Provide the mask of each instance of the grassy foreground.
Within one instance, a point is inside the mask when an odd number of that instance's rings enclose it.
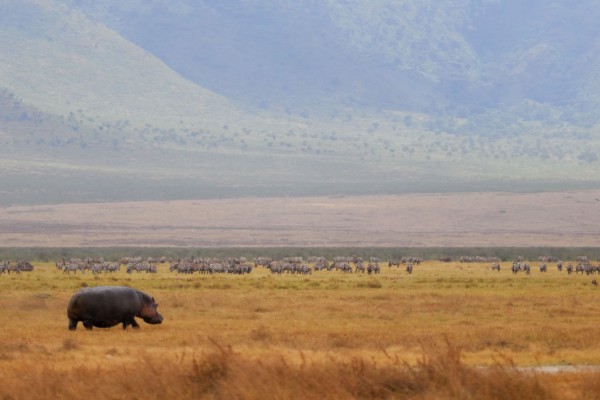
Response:
[[[600,288],[591,284],[593,277],[558,272],[553,266],[543,275],[533,263],[531,275],[512,275],[506,262],[500,272],[491,271],[488,264],[470,264],[427,262],[417,267],[411,276],[399,268],[383,266],[380,276],[321,271],[306,276],[274,275],[260,267],[248,275],[179,275],[168,271],[168,265],[160,264],[158,274],[65,275],[49,263],[35,263],[35,272],[0,276],[0,395],[4,398],[46,398],[69,399],[91,394],[97,398],[120,398],[295,399],[401,398],[420,399],[595,398],[600,391],[600,372],[593,370],[566,370],[554,375],[515,367],[600,365],[600,331],[596,301]],[[66,305],[71,295],[83,286],[127,285],[146,291],[156,298],[165,320],[162,325],[152,326],[142,323],[138,331],[120,328],[67,331]]]

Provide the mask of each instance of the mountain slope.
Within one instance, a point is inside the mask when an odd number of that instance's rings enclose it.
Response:
[[[592,1],[571,2],[554,0],[550,1],[537,0],[525,2],[514,0],[505,0],[489,6],[477,20],[471,31],[467,33],[467,37],[484,62],[488,82],[492,85],[490,92],[500,98],[502,102],[517,102],[524,98],[557,106],[572,106],[579,107],[591,99],[584,100],[583,95],[590,82],[597,82],[597,77],[590,75],[591,71],[596,70],[600,64],[598,49],[600,45],[600,28],[597,23],[600,13],[597,3]],[[593,101],[597,103],[598,96]]]
[[[182,1],[120,2],[113,0],[62,0],[67,4],[112,27],[133,42],[157,55],[175,70],[200,85],[222,94],[266,107],[282,103],[291,106],[327,99],[351,105],[381,107],[441,114],[476,113],[485,108],[509,107],[527,100],[555,106],[571,106],[577,108],[598,100],[586,87],[598,79],[589,67],[599,65],[598,48],[600,9],[593,0],[582,0],[575,5],[565,0],[523,2],[518,0],[429,0],[377,1],[360,0],[313,2],[271,1]]]
[[[426,106],[426,96],[432,89],[432,83],[423,76],[406,70],[403,74],[389,59],[381,61],[370,52],[363,52],[363,43],[359,50],[342,23],[333,23],[329,11],[335,11],[335,7],[314,2],[239,2],[235,1],[213,2],[175,2],[179,7],[170,2],[155,1],[133,6],[112,1],[91,2],[67,1],[71,6],[76,6],[122,33],[127,38],[157,55],[177,71],[195,82],[225,95],[265,107],[276,107],[282,103],[291,107],[326,100],[343,101],[348,104],[392,105],[414,110]]]
[[[92,22],[82,13],[50,1],[41,2],[25,0],[0,2],[0,23],[3,39],[0,43],[0,85],[23,98],[30,104],[43,110],[59,115],[67,115],[74,110],[79,110],[91,117],[97,116],[110,120],[133,120],[154,123],[172,124],[182,118],[209,118],[222,110],[235,110],[226,99],[183,79],[151,54],[131,44],[116,33],[99,24]]]
[[[548,24],[558,18],[556,13],[539,28],[530,28],[524,21],[535,18],[543,7],[537,2],[524,12],[514,1],[449,0],[439,3],[411,1],[371,3],[363,0],[314,2],[165,1],[0,0],[0,202],[77,201],[156,198],[185,198],[246,195],[288,195],[392,193],[416,191],[515,190],[597,187],[600,170],[600,132],[597,128],[598,51],[592,39],[577,52],[570,37],[556,43],[548,41]],[[485,21],[493,13],[523,26],[509,44],[487,31]],[[545,75],[565,77],[556,90]],[[498,51],[488,55],[482,40],[487,37]],[[590,35],[595,30],[584,21]]]

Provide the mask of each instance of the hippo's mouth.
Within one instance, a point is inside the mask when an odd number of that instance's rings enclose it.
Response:
[[[148,323],[149,324],[161,324],[163,320],[163,319],[162,315],[158,315],[153,317],[147,318],[143,318],[144,322]]]

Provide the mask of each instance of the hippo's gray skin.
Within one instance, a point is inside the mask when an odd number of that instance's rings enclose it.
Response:
[[[140,328],[134,317],[142,318],[148,324],[160,324],[164,318],[157,311],[157,305],[152,297],[142,291],[124,286],[100,286],[92,288],[85,288],[74,294],[68,305],[67,314],[69,321],[69,330],[75,330],[80,320],[86,329],[90,330],[94,327],[107,328],[122,323],[125,330],[130,324],[133,328]]]

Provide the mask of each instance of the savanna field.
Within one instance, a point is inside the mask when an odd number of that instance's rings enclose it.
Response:
[[[596,399],[600,394],[600,332],[597,301],[600,288],[592,283],[594,275],[560,273],[552,262],[545,273],[539,272],[538,263],[533,261],[530,275],[510,273],[510,262],[502,262],[500,272],[492,271],[489,263],[471,263],[424,261],[409,275],[403,267],[389,267],[382,261],[380,274],[315,271],[310,275],[274,274],[262,266],[245,275],[170,273],[168,263],[158,264],[157,274],[116,272],[99,274],[63,273],[53,263],[32,261],[35,271],[0,275],[0,395],[5,399],[41,398],[66,399],[80,398],[209,399],[510,399]],[[165,321],[160,325],[149,325],[140,320],[140,330],[114,328],[69,331],[66,309],[70,297],[81,288],[102,285],[127,285],[154,295]]]

